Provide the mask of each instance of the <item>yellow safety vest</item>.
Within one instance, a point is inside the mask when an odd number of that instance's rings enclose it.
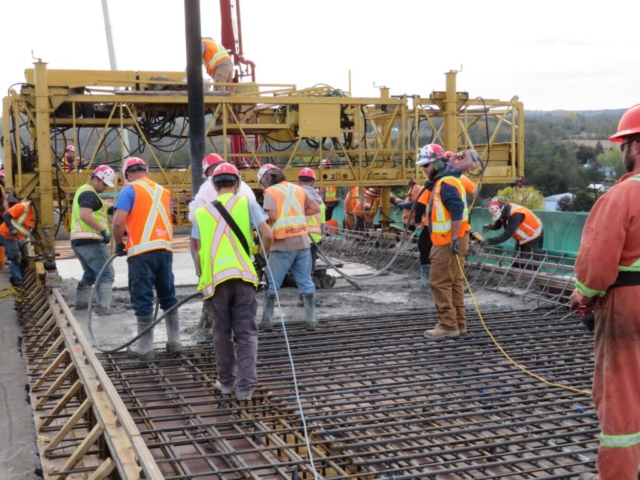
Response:
[[[108,233],[108,228],[107,209],[94,188],[91,184],[86,184],[78,188],[74,197],[72,209],[72,218],[70,239],[73,240],[83,239],[104,240],[99,231],[89,226],[81,219],[80,214],[79,198],[82,193],[87,192],[93,192],[100,199],[101,207],[99,210],[92,212],[94,219],[105,226]]]
[[[336,202],[337,200],[337,188],[335,187],[325,187],[325,192],[324,190],[325,196],[325,202],[329,203],[330,202]]]
[[[200,247],[199,254],[201,274],[197,289],[202,292],[205,299],[214,295],[216,285],[231,279],[240,279],[257,286],[258,278],[250,257],[244,250],[241,244],[229,226],[216,208],[211,203],[196,209],[195,217],[200,233]],[[247,197],[226,193],[216,198],[223,205],[237,224],[245,238],[251,251],[253,246],[252,230]]]
[[[322,226],[325,222],[326,218],[326,207],[323,202],[320,206],[320,212],[317,214],[308,217],[307,225],[307,229],[308,233],[313,240],[318,244],[322,239]]]

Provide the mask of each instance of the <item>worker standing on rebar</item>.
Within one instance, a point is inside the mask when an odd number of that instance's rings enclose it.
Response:
[[[261,167],[258,173],[258,180],[260,187],[265,188],[263,208],[267,212],[275,240],[269,256],[269,266],[273,276],[269,278],[269,286],[266,292],[262,318],[259,327],[265,330],[273,330],[273,315],[277,290],[281,285],[287,273],[291,271],[299,290],[303,297],[307,329],[317,329],[317,321],[315,315],[315,286],[311,277],[312,264],[307,223],[307,217],[320,213],[320,206],[301,187],[287,182],[283,171],[271,164],[266,164]]]
[[[408,181],[408,185],[409,189],[403,201],[395,197],[391,197],[395,205],[402,209],[402,222],[405,228],[409,225],[408,229],[411,231],[415,231],[417,223],[418,225],[420,220],[415,220],[420,218],[415,215],[415,208],[414,211],[414,218],[410,219],[409,216],[412,209],[413,205],[417,200],[421,190],[421,186],[417,185],[415,179],[411,178]]]
[[[325,225],[325,214],[326,208],[324,203],[315,186],[316,177],[314,171],[310,168],[302,168],[298,175],[298,186],[302,187],[307,195],[311,197],[320,207],[320,212],[314,215],[307,217],[307,224],[308,234],[313,240],[310,245],[310,249],[312,258],[312,275],[315,271],[318,254],[318,247],[321,243]]]
[[[321,189],[322,199],[325,206],[325,220],[331,220],[333,211],[339,204],[340,200],[337,193],[337,187],[328,186]],[[320,165],[321,169],[331,169],[331,163],[329,159],[323,159]]]
[[[31,231],[35,228],[35,212],[33,206],[30,201],[26,200],[15,204],[3,213],[2,217],[3,221],[0,227],[0,246],[4,247],[6,258],[11,259],[10,268],[10,282],[13,286],[20,287],[23,283],[23,279],[20,265],[22,261],[21,246],[21,242],[25,241],[29,236]]]
[[[483,225],[483,234],[491,230],[498,230],[504,227],[504,232],[497,236],[484,239],[481,243],[482,246],[500,244],[513,237],[517,245],[513,256],[520,260],[513,263],[518,268],[535,269],[528,261],[536,259],[535,255],[542,252],[544,235],[542,221],[528,208],[508,202],[505,198],[497,196],[491,199],[488,207],[493,223]]]
[[[598,474],[582,472],[580,480],[608,480],[637,479],[640,456],[640,383],[638,379],[640,368],[640,274],[640,104],[629,109],[620,120],[617,133],[609,139],[620,144],[627,173],[611,189],[597,200],[586,221],[575,266],[576,287],[570,298],[571,307],[595,308],[595,369],[593,383],[593,398],[601,429],[600,444],[597,461]]]
[[[468,208],[466,202],[466,193],[460,179],[461,171],[444,162],[444,152],[441,146],[434,144],[428,144],[421,149],[416,165],[421,166],[428,180],[433,181],[434,185],[428,210],[429,228],[433,245],[430,254],[430,285],[438,316],[438,322],[435,329],[424,331],[424,337],[436,341],[467,334],[462,270],[469,245],[469,235]]]
[[[258,341],[256,288],[258,284],[258,276],[251,259],[254,246],[252,228],[258,230],[267,255],[273,242],[273,235],[267,223],[268,217],[255,201],[239,195],[240,175],[236,167],[227,163],[220,163],[212,174],[213,184],[218,196],[215,201],[197,209],[191,237],[191,246],[199,278],[198,290],[202,292],[206,310],[212,312],[213,321],[213,337],[218,380],[215,386],[224,394],[230,394],[235,388],[238,400],[250,400],[257,380],[256,368]]]
[[[128,184],[123,188],[116,202],[113,226],[113,233],[116,244],[116,254],[127,255],[129,292],[132,304],[137,320],[137,329],[139,334],[153,322],[154,300],[154,287],[161,308],[166,312],[177,303],[172,265],[173,227],[171,217],[171,192],[148,178],[148,166],[141,158],[131,157],[123,165],[123,173]],[[166,350],[170,353],[181,352],[179,314],[175,309],[165,317],[167,336]],[[149,360],[153,358],[153,328],[126,350],[134,358]],[[123,243],[125,228],[127,232],[127,245]]]
[[[108,224],[108,208],[97,194],[104,192],[107,188],[114,187],[115,171],[106,165],[96,167],[91,175],[89,183],[82,185],[75,193],[72,209],[70,235],[72,250],[80,262],[83,270],[83,276],[77,284],[75,310],[87,310],[93,287],[99,273],[107,262],[110,256],[107,246],[110,242],[111,236]],[[112,289],[115,276],[115,271],[111,263],[101,275],[97,289],[97,315],[111,315],[111,310]]]
[[[231,58],[224,46],[209,38],[202,38],[202,61],[209,76],[211,76],[214,82],[214,90],[219,91],[228,91],[229,86],[219,84],[223,83],[232,83],[234,70]]]
[[[429,286],[430,272],[430,254],[432,246],[431,235],[428,226],[429,220],[429,216],[427,212],[427,208],[430,202],[431,195],[434,185],[433,181],[427,179],[424,184],[424,189],[417,200],[416,211],[416,218],[422,218],[422,225],[419,233],[418,242],[418,249],[420,258],[421,274],[421,282],[424,287]],[[420,166],[427,164],[426,159],[422,159],[425,163],[420,164]]]

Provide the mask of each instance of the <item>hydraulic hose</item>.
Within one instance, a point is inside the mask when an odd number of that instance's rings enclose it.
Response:
[[[88,326],[89,338],[92,346],[103,353],[111,354],[123,349],[131,345],[151,330],[164,319],[167,315],[176,310],[181,306],[194,298],[201,296],[201,292],[197,292],[186,297],[167,310],[160,316],[156,319],[146,328],[131,340],[115,348],[107,349],[100,347],[95,340],[92,327],[92,303],[100,279],[105,269],[120,255],[112,255],[103,266],[96,277],[88,303]],[[158,306],[156,303],[156,310],[155,315],[157,316],[158,310]]]

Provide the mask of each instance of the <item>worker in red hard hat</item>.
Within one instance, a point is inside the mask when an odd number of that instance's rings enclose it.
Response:
[[[213,185],[218,195],[216,201],[197,209],[191,235],[191,246],[199,279],[198,290],[202,292],[206,309],[216,318],[213,324],[213,337],[217,376],[216,387],[225,395],[236,391],[237,399],[246,401],[251,399],[257,379],[257,369],[258,331],[256,321],[257,306],[256,291],[258,284],[258,275],[252,261],[254,242],[253,230],[258,230],[267,255],[273,242],[273,235],[267,223],[268,217],[257,202],[239,194],[240,174],[235,166],[222,161],[212,173]]]
[[[214,80],[214,90],[221,91],[228,91],[229,85],[219,85],[223,83],[228,84],[232,82],[234,70],[231,58],[224,46],[210,38],[202,38],[201,44],[202,48],[202,62],[206,69],[207,73]]]
[[[66,146],[63,158],[64,171],[67,173],[74,171],[76,167],[75,156],[75,146],[71,145]]]
[[[316,265],[318,254],[318,245],[321,244],[325,226],[326,216],[325,218],[326,207],[318,191],[315,187],[316,177],[315,172],[310,168],[302,168],[298,174],[298,186],[302,187],[307,195],[309,195],[320,207],[320,212],[316,214],[307,217],[307,221],[308,235],[315,241],[310,244],[310,248],[312,259],[312,268],[311,273],[315,272]]]
[[[195,220],[195,211],[200,207],[208,204],[212,202],[216,199],[218,194],[213,185],[212,179],[212,175],[216,167],[223,163],[227,163],[225,159],[217,153],[209,153],[204,158],[202,164],[202,171],[206,179],[200,187],[197,193],[193,199],[189,204],[189,209],[188,218],[192,224]],[[244,181],[240,180],[240,185],[238,194],[246,197],[255,201],[256,197],[252,190]]]
[[[114,207],[113,234],[116,245],[116,254],[127,255],[129,292],[132,304],[137,320],[137,329],[139,334],[153,322],[154,303],[154,289],[161,308],[166,312],[179,302],[176,297],[173,269],[173,231],[171,201],[171,192],[148,178],[148,166],[141,158],[131,157],[123,165],[123,174],[128,183],[122,190]],[[166,350],[170,353],[181,352],[179,314],[177,309],[166,314],[165,321],[167,333]],[[153,359],[153,328],[126,350],[129,356],[145,360]],[[127,232],[127,245],[123,243],[125,228]]]
[[[261,167],[257,174],[259,184],[264,190],[264,199],[263,208],[268,214],[275,240],[269,256],[269,270],[272,274],[265,296],[265,300],[260,329],[273,330],[273,316],[277,289],[281,286],[287,273],[291,270],[304,303],[307,328],[312,330],[318,327],[315,312],[315,286],[311,277],[312,264],[307,222],[307,218],[320,213],[320,205],[301,187],[287,182],[284,172],[273,164],[266,164]]]
[[[72,207],[70,237],[72,249],[81,264],[83,271],[83,276],[77,284],[75,310],[86,310],[92,293],[92,288],[97,279],[98,275],[111,256],[107,247],[111,239],[111,235],[108,223],[108,208],[98,194],[103,192],[108,188],[114,187],[115,173],[113,169],[106,165],[100,165],[93,170],[89,182],[81,186],[75,193]],[[111,315],[112,288],[115,276],[113,265],[109,264],[100,277],[97,287],[97,315]]]
[[[626,111],[619,122],[618,131],[609,139],[620,144],[627,173],[609,190],[596,201],[586,221],[575,266],[575,288],[569,301],[572,307],[593,308],[595,315],[595,369],[593,383],[593,398],[601,430],[597,464],[598,473],[582,473],[579,480],[604,480],[633,479],[637,477],[640,459],[640,383],[637,376],[640,371],[640,260],[640,148],[640,103]]]

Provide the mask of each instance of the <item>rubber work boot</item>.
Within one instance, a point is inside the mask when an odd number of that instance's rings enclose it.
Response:
[[[421,282],[424,287],[428,286],[430,282],[430,265],[428,264],[426,265],[421,265]]]
[[[598,480],[598,473],[584,472],[580,474],[579,479],[580,480]]]
[[[260,330],[271,331],[273,330],[273,317],[275,305],[275,296],[271,296],[265,293],[265,298],[262,317],[260,324],[258,326]]]
[[[298,297],[297,306],[299,307],[303,307],[304,305],[303,295],[301,294],[299,294]]]
[[[253,392],[249,391],[237,391],[237,400],[240,401],[247,401],[251,400]]]
[[[90,286],[86,285],[82,285],[78,284],[76,292],[76,301],[74,309],[78,311],[82,310],[86,310],[88,307],[88,303],[92,290]]]
[[[176,310],[174,310],[165,317],[165,321],[167,332],[167,336],[166,351],[169,353],[178,353],[182,351],[182,346],[180,342],[180,331],[179,312]]]
[[[315,316],[315,297],[314,292],[310,294],[302,294],[303,297],[305,312],[306,328],[309,330],[315,330],[318,324],[317,320]]]
[[[232,386],[226,386],[222,384],[221,384],[219,380],[216,380],[215,384],[215,388],[220,391],[221,394],[225,395],[229,395],[234,392],[234,387]]]
[[[466,326],[464,327],[459,327],[459,332],[460,336],[463,336],[468,334],[468,332]]]
[[[97,304],[96,313],[101,316],[106,316],[111,315],[112,287],[112,283],[105,283],[97,285]]]
[[[451,331],[443,329],[438,323],[434,330],[428,330],[424,332],[424,338],[432,340],[439,341],[443,340],[447,338],[455,338],[460,336],[460,331],[456,330]]]
[[[139,339],[132,345],[127,348],[127,354],[133,358],[147,361],[152,360],[154,356],[153,345],[153,336],[154,334],[153,329]],[[137,330],[139,334],[154,321],[152,315],[148,315],[146,316],[137,316]]]

